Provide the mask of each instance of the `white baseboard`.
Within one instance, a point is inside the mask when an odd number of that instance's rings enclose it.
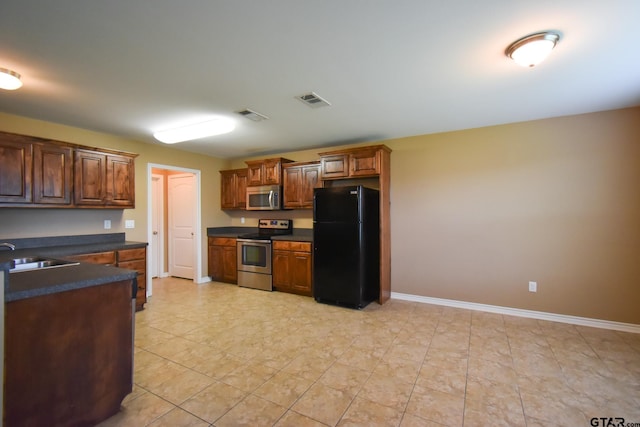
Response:
[[[391,298],[401,300],[452,307],[522,317],[565,323],[584,326],[614,330],[635,333],[640,333],[640,325],[627,323],[580,317],[536,311],[520,309],[476,303],[445,299],[428,297],[394,292],[391,292]]]
[[[203,276],[205,277],[200,277],[196,283],[199,284],[201,284],[211,282],[211,277],[207,276]]]

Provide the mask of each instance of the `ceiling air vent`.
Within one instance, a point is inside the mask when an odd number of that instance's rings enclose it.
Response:
[[[243,110],[235,112],[249,119],[250,120],[257,122],[265,120],[269,119],[268,118],[268,117],[264,115],[249,109],[245,109]]]
[[[317,108],[325,106],[330,106],[331,104],[327,101],[313,92],[310,93],[295,97],[307,105],[312,108]]]

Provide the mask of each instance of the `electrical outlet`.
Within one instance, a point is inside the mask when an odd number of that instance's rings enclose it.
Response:
[[[529,287],[529,292],[537,292],[537,282],[533,281],[529,281],[528,285]]]
[[[135,220],[125,220],[125,228],[130,229],[136,228],[135,227]]]
[[[104,220],[104,229],[111,229],[111,220]]]
[[[245,217],[241,217],[240,221],[242,225],[243,224],[245,223]]]

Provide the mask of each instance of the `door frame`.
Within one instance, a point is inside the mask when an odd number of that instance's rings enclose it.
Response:
[[[201,208],[201,171],[199,170],[170,165],[151,163],[147,163],[147,170],[147,239],[151,243],[152,231],[152,193],[151,189],[152,185],[152,168],[190,173],[195,175],[196,186],[195,209],[196,213],[195,234],[195,272],[193,281],[198,284],[210,281],[209,277],[204,277],[202,273],[202,237]],[[150,268],[150,264],[147,262],[147,296],[152,296],[152,285]]]
[[[158,241],[158,245],[156,257],[153,256],[153,248],[150,249],[151,266],[155,261],[158,272],[157,278],[168,277],[168,274],[164,269],[164,243],[165,239],[164,226],[165,222],[164,207],[164,197],[165,175],[161,174],[152,174],[150,191],[153,191],[153,180],[157,178],[161,187],[155,201],[152,196],[150,203],[150,208],[152,211],[152,218],[154,210],[158,210],[157,214],[159,219],[159,227],[157,239]],[[152,242],[153,236],[153,230],[149,241]],[[153,228],[153,219],[150,224]],[[151,276],[153,279],[153,271],[151,271]]]

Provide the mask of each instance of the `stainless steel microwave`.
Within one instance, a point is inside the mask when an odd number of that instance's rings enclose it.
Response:
[[[246,206],[246,210],[278,210],[282,209],[282,199],[281,195],[282,191],[282,187],[277,185],[266,185],[264,186],[247,187]]]

